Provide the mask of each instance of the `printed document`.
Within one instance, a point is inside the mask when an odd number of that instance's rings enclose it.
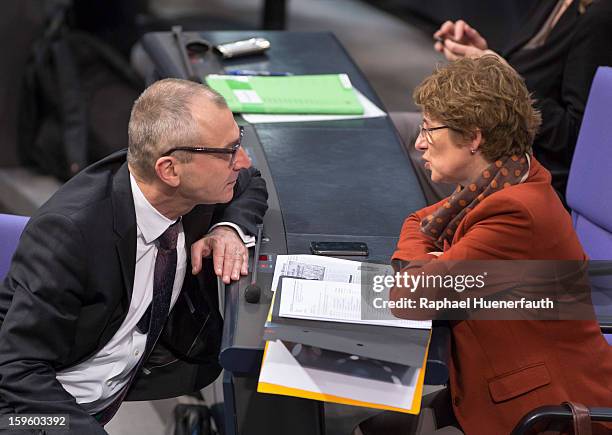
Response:
[[[275,291],[278,285],[280,275],[312,280],[342,282],[360,284],[363,271],[369,274],[386,275],[391,275],[393,272],[392,266],[385,264],[365,263],[361,262],[322,256],[308,255],[277,255],[276,262],[272,285],[272,291]]]
[[[304,319],[343,322],[387,326],[408,328],[431,329],[431,321],[414,321],[396,318],[392,316],[389,310],[375,309],[373,305],[365,303],[362,293],[362,286],[358,284],[342,282],[314,281],[301,279],[283,278],[283,285],[280,303],[279,316],[286,317]]]

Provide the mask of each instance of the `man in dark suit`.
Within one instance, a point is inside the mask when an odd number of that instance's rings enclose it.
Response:
[[[218,307],[215,274],[227,283],[247,273],[248,247],[268,205],[265,183],[240,144],[242,134],[221,96],[200,84],[168,78],[152,85],[135,101],[129,125],[129,149],[110,156],[82,171],[65,185],[31,218],[21,238],[10,271],[0,289],[0,419],[7,414],[68,414],[70,429],[61,432],[81,435],[106,433],[103,428],[124,399],[144,400],[171,397],[200,389],[215,379],[221,371],[217,361],[222,327]],[[202,260],[212,254],[214,272]]]

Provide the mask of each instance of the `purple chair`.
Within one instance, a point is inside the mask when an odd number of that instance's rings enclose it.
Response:
[[[590,262],[590,272],[593,303],[607,341],[612,345],[612,105],[612,67],[599,67],[593,80],[570,169],[566,198],[572,210],[573,224],[585,251],[591,260],[605,260]],[[572,413],[566,405],[540,407],[526,414],[513,430],[512,435],[523,435],[528,433],[533,426],[544,420],[571,421]],[[595,421],[612,421],[612,408],[590,407],[591,419]]]
[[[591,88],[570,170],[566,196],[568,205],[572,208],[573,224],[584,248],[591,260],[610,260],[607,266],[601,262],[595,262],[594,266],[601,270],[609,269],[608,275],[600,274],[592,278],[593,301],[607,339],[612,345],[612,269],[612,207],[612,112],[610,104],[612,100],[612,67],[599,67],[594,78]]]
[[[27,217],[14,215],[0,214],[0,279],[4,279],[9,269],[12,257],[18,243],[21,234],[29,218]]]
[[[584,247],[591,259],[598,260],[612,260],[612,116],[611,104],[612,98],[612,67],[600,67],[596,72],[591,89],[571,166],[566,194],[568,204],[572,209],[574,225]]]

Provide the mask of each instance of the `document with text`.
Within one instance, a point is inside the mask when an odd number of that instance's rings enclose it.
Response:
[[[377,309],[371,304],[364,302],[362,285],[348,282],[318,281],[290,278],[283,278],[283,285],[280,303],[279,316],[285,317],[316,320],[366,324],[396,327],[430,329],[432,321],[414,321],[394,318],[388,310]]]
[[[277,255],[272,285],[272,291],[275,291],[278,286],[280,276],[294,277],[309,280],[328,281],[361,284],[362,274],[366,272],[372,274],[385,275],[389,275],[393,273],[392,266],[385,264],[367,263],[337,258],[311,255]]]
[[[394,273],[390,265],[369,263],[312,255],[279,255],[276,260],[272,288],[275,292],[266,327],[270,334],[266,343],[258,385],[258,392],[284,395],[414,414],[419,413],[431,327],[431,321],[411,321],[393,317],[389,310],[369,306],[374,298],[388,298],[388,293],[375,291],[369,283],[374,276],[383,277]],[[397,357],[398,347],[391,342],[399,337],[418,358]],[[338,337],[342,337],[342,343],[338,345]]]

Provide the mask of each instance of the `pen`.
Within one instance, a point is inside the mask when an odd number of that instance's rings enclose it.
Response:
[[[290,76],[294,74],[287,72],[276,72],[252,70],[232,69],[225,69],[225,73],[230,75],[249,76]]]
[[[450,38],[443,37],[437,36],[435,36],[433,37],[434,41],[439,42],[442,44],[444,44],[447,39],[451,41],[452,42],[456,42],[454,39]]]

